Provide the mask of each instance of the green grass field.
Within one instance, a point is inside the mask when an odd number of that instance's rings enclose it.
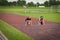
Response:
[[[40,16],[44,16],[44,19],[50,21],[60,23],[60,13],[56,13],[56,10],[54,9],[48,8],[50,7],[46,8],[37,8],[33,7],[29,8],[15,7],[0,7],[0,12],[6,13],[15,14],[21,15],[34,17],[35,18],[39,18]]]
[[[32,40],[32,38],[31,38],[25,34],[19,31],[8,24],[1,20],[0,21],[0,32],[1,30],[8,39],[9,40]]]
[[[35,18],[39,18],[40,16],[44,16],[44,19],[49,21],[54,22],[60,23],[60,13],[56,13],[56,10],[54,9],[48,8],[50,7],[46,8],[35,8],[33,7],[29,8],[25,8],[27,9],[20,7],[0,7],[0,15],[2,13],[6,14],[4,13],[16,14],[26,16],[30,16]],[[6,36],[9,40],[31,40],[33,39],[29,37],[23,33],[14,28],[10,25],[1,20],[0,21],[0,29]]]

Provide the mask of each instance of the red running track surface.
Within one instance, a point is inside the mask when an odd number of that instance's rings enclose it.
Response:
[[[24,19],[25,21],[26,16],[24,16],[13,14],[0,14],[0,19],[6,22],[11,25],[15,28],[24,33],[31,37],[35,40],[60,40],[60,23],[56,23],[48,21],[44,21],[47,23],[44,25],[39,25],[37,24],[38,20],[39,19],[33,18],[32,19],[33,24],[31,25],[25,25]]]

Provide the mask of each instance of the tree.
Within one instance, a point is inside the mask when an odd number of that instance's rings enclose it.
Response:
[[[46,6],[55,6],[60,5],[60,1],[58,0],[48,0],[50,1],[45,1],[44,4]]]
[[[27,3],[27,6],[32,7],[36,5],[32,2],[28,2],[30,3]]]
[[[56,5],[56,0],[49,0],[49,4],[50,6],[55,5]]]
[[[17,4],[16,0],[15,2],[14,0],[12,3],[13,6],[16,6]]]
[[[37,7],[41,5],[40,4],[38,1],[36,4]]]
[[[49,6],[49,2],[47,1],[45,1],[44,4],[47,8]]]
[[[8,5],[8,1],[6,0],[0,0],[0,6],[7,6]]]
[[[8,2],[8,5],[11,6],[12,6],[12,2]]]
[[[24,0],[18,0],[17,2],[18,6],[22,6],[26,5],[26,1]]]
[[[22,5],[26,5],[26,1],[24,0],[22,1]]]
[[[56,1],[56,5],[60,5],[60,1],[58,1],[60,0]]]

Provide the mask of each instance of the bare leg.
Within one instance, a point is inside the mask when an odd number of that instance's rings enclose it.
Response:
[[[32,25],[32,21],[29,21],[29,25]]]

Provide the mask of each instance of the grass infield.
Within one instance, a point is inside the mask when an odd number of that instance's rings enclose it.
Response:
[[[10,25],[1,20],[0,21],[0,31],[2,31],[4,35],[9,39],[7,40],[32,40],[32,38],[31,38],[25,34],[19,31]]]

